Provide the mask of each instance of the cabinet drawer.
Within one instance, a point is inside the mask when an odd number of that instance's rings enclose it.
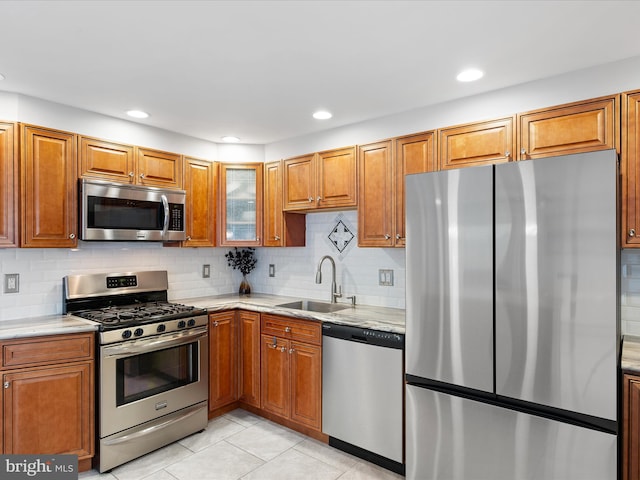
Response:
[[[281,337],[317,345],[321,345],[321,323],[317,321],[296,319],[292,318],[268,314],[262,314],[261,334]]]
[[[37,337],[1,342],[2,352],[2,368],[7,368],[53,364],[54,363],[92,359],[94,355],[93,344],[94,346],[93,334],[80,334],[76,335],[60,335]]]

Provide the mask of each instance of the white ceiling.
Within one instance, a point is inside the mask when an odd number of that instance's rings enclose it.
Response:
[[[0,90],[28,95],[126,119],[125,111],[136,107],[152,114],[142,123],[216,142],[224,135],[237,135],[243,143],[266,144],[285,139],[639,55],[640,41],[637,34],[640,1],[248,1],[97,1],[1,1],[0,6],[0,73],[7,78],[0,82]],[[485,77],[472,85],[455,82],[456,73],[468,65],[485,70]],[[310,114],[319,108],[331,110],[335,116],[327,121],[314,120]]]

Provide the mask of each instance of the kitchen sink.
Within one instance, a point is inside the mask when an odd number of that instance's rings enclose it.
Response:
[[[288,308],[300,310],[311,311],[321,313],[329,313],[339,311],[350,307],[346,305],[331,303],[308,300],[301,300],[292,302],[276,305],[276,307]]]

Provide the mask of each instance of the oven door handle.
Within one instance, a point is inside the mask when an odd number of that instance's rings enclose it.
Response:
[[[153,339],[143,339],[136,341],[126,342],[116,345],[105,347],[103,351],[103,357],[110,358],[125,357],[140,353],[146,353],[160,348],[164,348],[193,342],[193,341],[206,336],[207,330],[207,326],[195,328],[178,334],[171,334],[170,338],[165,337]]]
[[[203,406],[199,404],[189,408],[181,415],[143,429],[120,437],[109,440],[102,440],[103,445],[108,446],[124,443],[140,437],[148,435],[156,431],[169,427],[174,424],[182,421],[189,417],[199,413],[202,410]]]
[[[165,194],[161,194],[161,198],[164,210],[164,221],[162,233],[162,237],[163,239],[166,235],[168,231],[169,225],[169,219],[170,221],[169,215],[170,213],[168,200]]]

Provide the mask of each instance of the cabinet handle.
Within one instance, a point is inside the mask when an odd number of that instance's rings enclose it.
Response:
[[[73,240],[74,238],[75,240],[76,235],[73,233],[72,232],[69,236],[69,238]]]
[[[317,199],[318,202],[322,201],[322,197],[320,196],[318,196]]]
[[[186,239],[188,241],[192,240],[191,239],[191,236],[187,236]]]
[[[508,159],[511,155],[510,151],[506,151],[505,154],[505,155]]]
[[[142,173],[138,176],[142,179],[146,176],[144,175],[146,174]]]
[[[269,348],[273,348],[273,349],[277,348],[277,344],[269,344],[268,346]]]
[[[291,332],[291,328],[288,326],[286,327],[285,328],[285,333],[289,333]]]
[[[313,197],[310,196],[308,199],[309,202],[313,202]]]
[[[275,235],[274,239],[277,241],[281,240],[280,239],[280,236],[276,235]]]
[[[286,346],[285,348],[284,346],[280,348],[281,353],[287,352],[286,351]]]
[[[399,240],[403,238],[400,234],[396,234],[396,239]]]
[[[218,327],[219,324],[218,321],[214,321],[213,324],[214,327]]]
[[[629,232],[629,237],[635,237],[635,229],[630,229]]]
[[[388,240],[391,238],[391,235],[387,234],[385,234],[384,237],[387,241]]]
[[[526,149],[524,148],[522,148],[520,152],[521,155],[525,155],[526,153]]]
[[[293,354],[295,351],[294,347],[293,349],[292,347],[289,351],[289,354]]]
[[[10,382],[6,381],[4,383],[4,387],[5,389],[9,388],[10,384]]]
[[[132,171],[130,172],[129,173],[129,177],[133,178],[134,176],[134,172]]]

